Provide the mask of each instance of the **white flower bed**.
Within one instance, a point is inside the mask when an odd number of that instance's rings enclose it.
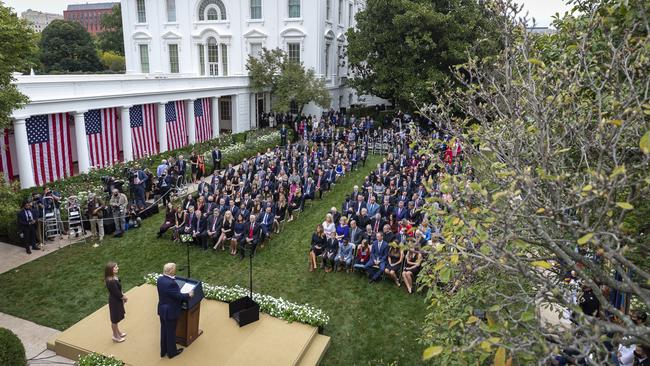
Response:
[[[267,295],[253,293],[253,300],[257,302],[260,306],[261,311],[275,317],[291,322],[295,321],[313,326],[322,327],[326,325],[329,321],[329,316],[322,311],[307,304],[302,305],[290,302],[281,298],[277,298]],[[226,302],[232,302],[242,297],[250,295],[248,289],[238,286],[232,287],[203,283],[203,291],[206,298]],[[157,280],[161,275],[157,273],[150,273],[144,277],[146,283],[155,285]]]

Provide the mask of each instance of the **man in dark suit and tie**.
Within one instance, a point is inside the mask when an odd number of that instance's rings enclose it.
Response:
[[[398,206],[395,210],[395,217],[397,221],[400,221],[406,218],[407,216],[407,210],[404,206],[404,201],[398,201]]]
[[[212,211],[214,213],[208,217],[207,222],[207,236],[206,241],[209,240],[211,245],[216,242],[221,234],[221,228],[222,220],[220,216],[220,212],[219,208],[215,206]],[[216,244],[212,249],[217,249]]]
[[[176,169],[178,172],[180,178],[181,184],[185,184],[185,175],[187,166],[187,162],[184,159],[183,155],[180,155],[176,163]]]
[[[212,150],[213,170],[214,171],[220,170],[221,168],[222,153],[218,147],[217,147],[213,150]]]
[[[195,243],[199,244],[203,250],[207,250],[207,220],[202,214],[200,210],[196,210],[194,217],[191,222],[191,234],[194,239]]]
[[[383,240],[383,235],[381,231],[376,234],[376,239],[373,243],[371,247],[371,253],[369,261],[366,263],[365,268],[368,273],[370,278],[369,282],[372,283],[378,281],[385,269],[388,255],[388,243]],[[377,268],[373,267],[377,265]]]
[[[36,238],[37,238],[36,231],[36,218],[34,215],[32,208],[32,204],[30,201],[26,201],[23,205],[23,209],[18,212],[17,216],[17,220],[20,232],[23,238],[25,245],[26,253],[31,255],[31,249],[37,250],[38,248]]]
[[[260,225],[256,223],[256,219],[255,215],[250,215],[249,222],[245,225],[243,234],[239,241],[240,260],[245,258],[245,253],[246,245],[250,245],[250,256],[253,257],[258,243],[259,243],[260,231]]]
[[[174,263],[166,263],[163,269],[163,275],[158,278],[157,283],[157,289],[159,297],[157,312],[160,318],[161,326],[161,339],[160,343],[161,347],[160,357],[168,356],[170,359],[181,353],[183,349],[176,349],[176,324],[182,309],[182,302],[187,300],[193,296],[193,292],[186,294],[181,293],[180,288],[175,280],[176,266]]]
[[[259,214],[258,223],[264,239],[265,238],[270,237],[271,231],[272,231],[272,227],[275,217],[271,206],[267,206],[264,212]]]

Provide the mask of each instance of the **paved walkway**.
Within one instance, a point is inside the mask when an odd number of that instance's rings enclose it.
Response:
[[[21,340],[24,346],[29,365],[74,365],[73,361],[56,355],[54,352],[46,349],[46,345],[47,341],[60,332],[56,330],[33,323],[4,313],[0,313],[0,327],[9,329],[15,333]]]
[[[32,250],[32,254],[27,254],[23,247],[0,242],[0,273],[7,272],[20,266],[51,253],[61,248],[65,247],[84,239],[72,237],[70,240],[66,234],[63,238],[57,238],[53,241],[47,241],[45,245],[43,245],[41,250]]]

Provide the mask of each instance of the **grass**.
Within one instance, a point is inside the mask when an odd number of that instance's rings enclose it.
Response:
[[[321,201],[317,201],[294,221],[286,224],[283,232],[275,236],[266,248],[259,251],[254,263],[254,291],[300,303],[308,303],[326,311],[331,319],[323,333],[331,337],[331,345],[321,365],[366,365],[389,364],[412,365],[420,362],[422,348],[417,342],[426,309],[424,297],[420,295],[408,295],[403,288],[398,288],[388,281],[369,286],[365,276],[358,274],[308,272],[307,256],[311,234],[318,223],[322,222],[325,213],[332,206],[340,207],[346,194],[378,163],[380,157],[370,157],[366,167],[351,174],[333,188]],[[89,244],[75,244],[0,275],[4,297],[0,297],[0,311],[60,330],[66,329],[107,303],[107,294],[103,284],[103,268],[106,262],[113,260],[119,262],[122,281],[125,291],[144,282],[143,275],[152,272],[160,272],[164,263],[172,261],[184,266],[186,249],[166,239],[155,239],[155,234],[162,219],[162,213],[146,220],[141,228],[128,231],[124,238],[117,240],[108,237],[101,246],[94,248]],[[238,285],[247,286],[248,272],[247,261],[241,262],[226,253],[191,249],[192,276],[212,284]]]

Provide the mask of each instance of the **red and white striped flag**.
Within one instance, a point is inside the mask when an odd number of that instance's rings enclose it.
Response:
[[[73,117],[66,113],[57,113],[59,114],[39,115],[30,117],[26,121],[26,125],[28,140],[30,146],[35,184],[39,186],[46,183],[69,177],[73,175],[73,168],[70,129],[70,121]]]
[[[118,138],[118,128],[117,124],[118,118],[118,113],[117,108],[107,108],[105,109],[95,109],[84,113],[85,127],[88,143],[91,166],[101,168],[110,166],[119,161],[119,154],[120,148]]]
[[[212,132],[211,117],[211,98],[202,98],[194,101],[194,112],[196,124],[196,142],[198,143],[206,141],[211,139]]]
[[[0,172],[4,178],[4,182],[7,183],[11,182],[14,176],[12,162],[11,162],[10,139],[10,135],[14,133],[8,129],[2,129],[0,132]]]
[[[165,109],[166,130],[167,134],[168,150],[174,150],[183,147],[187,145],[185,102],[183,101],[166,102]]]
[[[133,157],[137,159],[148,156],[158,154],[156,114],[156,104],[147,104],[145,105],[137,105],[130,108],[129,112],[132,137]]]

